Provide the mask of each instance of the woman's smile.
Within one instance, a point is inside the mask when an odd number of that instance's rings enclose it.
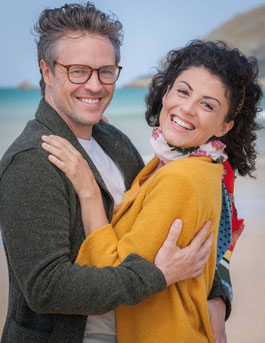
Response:
[[[175,114],[171,114],[170,117],[171,120],[176,126],[185,130],[194,130],[195,128],[195,126],[193,124],[186,121]]]

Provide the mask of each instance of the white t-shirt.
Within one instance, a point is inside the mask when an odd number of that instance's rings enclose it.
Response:
[[[78,139],[80,143],[95,165],[99,172],[107,188],[111,194],[114,200],[114,209],[121,201],[126,190],[124,179],[122,172],[117,165],[104,151],[92,136],[89,140]],[[104,338],[104,342],[116,342],[116,333],[115,312],[114,310],[102,315],[89,315],[87,320],[83,343],[87,343],[102,342]]]

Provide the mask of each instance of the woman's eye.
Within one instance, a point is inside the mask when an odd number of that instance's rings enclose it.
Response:
[[[214,108],[213,106],[206,102],[203,102],[202,105],[208,109],[211,110],[215,109]]]
[[[188,95],[189,94],[187,90],[183,89],[178,89],[178,93],[180,93],[182,95]]]

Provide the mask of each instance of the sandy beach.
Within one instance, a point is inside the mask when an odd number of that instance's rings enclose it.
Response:
[[[235,193],[239,217],[244,217],[246,226],[242,235],[239,239],[231,259],[231,272],[234,294],[232,313],[226,325],[228,341],[230,343],[265,343],[265,299],[264,295],[265,285],[265,250],[264,246],[265,240],[265,164],[263,163],[257,168],[257,179],[243,178],[237,178],[236,182]],[[6,264],[3,249],[0,250],[0,335],[4,324],[7,307],[8,287],[8,280]]]

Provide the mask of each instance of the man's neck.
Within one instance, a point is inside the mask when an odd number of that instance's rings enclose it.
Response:
[[[46,92],[45,96],[45,100],[58,114],[65,122],[77,138],[83,139],[84,140],[88,140],[91,138],[92,134],[92,127],[84,127],[81,123],[78,127],[74,127],[69,119],[59,111],[52,97],[47,94]]]

